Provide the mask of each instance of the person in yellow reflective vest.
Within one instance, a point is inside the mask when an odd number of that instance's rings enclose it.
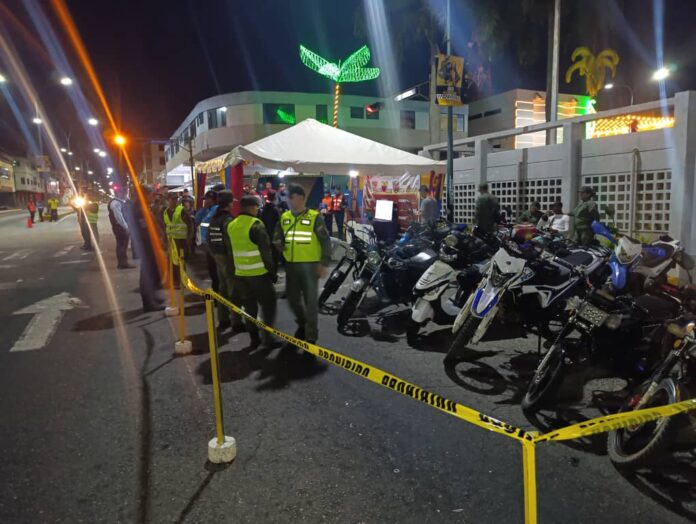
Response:
[[[178,287],[180,283],[179,264],[180,253],[184,252],[188,236],[188,231],[189,227],[187,223],[188,214],[184,212],[184,206],[178,202],[178,196],[174,193],[169,193],[168,198],[168,206],[164,211],[162,216],[166,234],[169,255],[171,259],[173,268],[173,281],[175,286]]]
[[[58,222],[58,212],[59,202],[57,198],[53,195],[47,202],[50,215],[50,222]]]
[[[318,338],[318,279],[327,276],[331,259],[331,241],[324,222],[316,210],[306,208],[306,199],[304,189],[298,185],[290,185],[288,191],[288,202],[290,209],[282,214],[274,235],[274,244],[282,253],[285,260],[286,274],[286,288],[288,302],[295,316],[298,326],[295,337],[315,344]]]
[[[259,201],[254,195],[244,195],[240,201],[240,214],[227,225],[230,253],[234,266],[234,293],[245,311],[252,317],[256,317],[260,306],[262,322],[270,326],[274,324],[276,313],[276,293],[273,285],[277,280],[276,270],[273,257],[271,241],[264,224],[258,217]],[[251,339],[251,348],[269,350],[280,345],[268,332],[262,331],[260,336],[257,326],[251,322],[246,322],[246,327]]]

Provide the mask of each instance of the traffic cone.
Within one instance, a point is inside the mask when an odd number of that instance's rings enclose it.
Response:
[[[27,220],[27,228],[32,228],[33,226],[31,219],[31,217],[28,217]]]

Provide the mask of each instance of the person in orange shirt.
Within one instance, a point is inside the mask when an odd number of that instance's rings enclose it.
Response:
[[[320,212],[325,222],[326,228],[330,236],[332,231],[333,215],[333,200],[330,192],[326,191],[324,196],[321,202],[320,208]]]

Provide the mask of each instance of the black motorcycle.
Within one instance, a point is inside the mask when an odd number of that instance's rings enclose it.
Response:
[[[648,380],[638,385],[629,396],[619,411],[626,412],[666,405],[692,398],[694,394],[694,377],[696,377],[696,338],[694,332],[695,323],[672,322],[667,325],[667,331],[673,341],[673,347]],[[650,464],[667,452],[676,439],[681,430],[688,426],[689,416],[685,414],[662,418],[609,432],[607,444],[609,458],[618,469],[634,469]]]
[[[582,300],[578,298],[569,303],[571,316],[538,366],[522,401],[522,409],[528,413],[534,413],[543,407],[554,403],[561,385],[571,369],[585,362],[608,368],[612,374],[629,380],[641,380],[655,367],[662,354],[661,344],[664,337],[663,327],[666,320],[677,318],[680,313],[679,301],[665,295],[644,295],[634,298],[628,295],[615,296],[604,289],[594,289]],[[580,338],[568,338],[574,331],[580,334]]]
[[[367,292],[371,287],[375,290],[382,301],[392,304],[409,303],[413,300],[412,290],[418,279],[429,266],[437,259],[437,253],[434,249],[434,242],[423,237],[418,237],[403,245],[398,245],[387,248],[378,245],[371,247],[368,253],[366,262],[352,284],[350,290],[338,312],[337,321],[339,329],[344,327],[363,301]]]
[[[354,228],[346,225],[345,228],[351,235],[351,241],[344,254],[325,282],[321,293],[318,299],[319,308],[323,308],[330,296],[334,294],[340,287],[343,283],[348,275],[352,274],[354,279],[356,279],[362,268],[367,258],[369,246],[374,244],[374,233],[368,229],[369,243],[358,236]]]

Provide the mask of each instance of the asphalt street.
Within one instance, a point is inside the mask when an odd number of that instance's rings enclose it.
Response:
[[[204,305],[197,296],[186,295],[187,336],[193,343],[194,355],[173,357],[177,320],[141,311],[137,269],[116,271],[113,238],[103,206],[99,225],[104,259],[80,250],[81,240],[74,216],[26,229],[26,214],[0,215],[0,449],[0,523],[44,522],[523,522],[522,454],[519,443],[468,424],[327,364],[310,362],[295,350],[249,351],[247,334],[219,337],[226,434],[236,438],[239,454],[230,466],[213,466],[207,463],[207,443],[215,434]],[[483,343],[480,360],[445,371],[441,361],[449,343],[449,328],[431,325],[413,348],[406,343],[405,330],[409,310],[399,306],[372,313],[368,303],[367,314],[353,323],[352,337],[337,333],[335,315],[321,315],[319,343],[511,424],[541,431],[596,416],[618,396],[622,383],[596,379],[585,384],[582,399],[528,421],[518,405],[537,361],[535,339]],[[606,458],[605,435],[584,440],[540,445],[537,450],[539,522],[591,522],[676,523],[696,520],[696,472],[691,454],[682,450],[658,469],[622,477]],[[284,300],[280,300],[278,327],[292,334],[296,328]],[[190,272],[203,287],[207,286],[201,255]]]

